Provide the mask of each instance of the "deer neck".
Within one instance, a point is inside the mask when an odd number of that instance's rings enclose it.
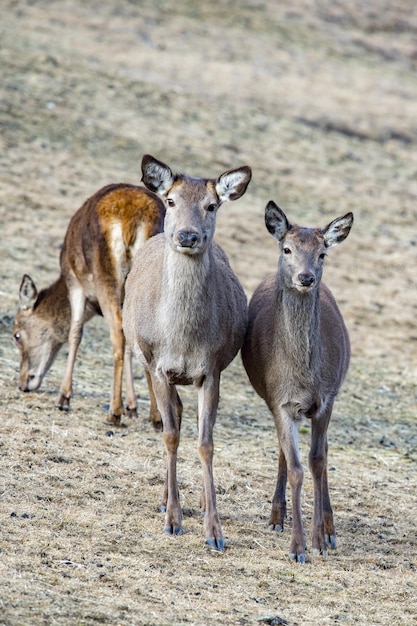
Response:
[[[52,318],[53,322],[54,331],[58,339],[64,342],[67,340],[69,332],[71,319],[71,311],[66,281],[62,273],[57,280],[48,287],[40,291],[36,306],[39,314],[48,318]]]
[[[172,332],[179,336],[197,332],[201,333],[202,325],[208,322],[213,310],[212,295],[214,291],[209,287],[213,280],[212,264],[214,260],[211,248],[198,255],[187,255],[173,250],[170,246],[166,246],[162,276],[162,292],[164,296],[161,311],[162,315]]]
[[[278,288],[276,314],[278,318],[276,328],[280,329],[278,339],[284,346],[284,350],[289,354],[301,371],[316,371],[321,359],[321,346],[319,338],[320,333],[319,294],[319,289],[303,294],[292,289]]]

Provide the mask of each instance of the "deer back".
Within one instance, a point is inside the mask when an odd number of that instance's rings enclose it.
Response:
[[[165,214],[165,208],[160,198],[145,188],[127,184],[113,184],[105,187],[89,198],[75,214],[69,224],[61,253],[61,269],[70,286],[73,277],[82,286],[88,300],[93,303],[97,303],[97,294],[103,289],[120,297],[127,274],[130,270],[133,258],[136,252],[148,238],[163,230],[163,222]]]

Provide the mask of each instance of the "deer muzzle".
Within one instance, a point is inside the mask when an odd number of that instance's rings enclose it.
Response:
[[[34,391],[38,390],[41,385],[42,381],[42,377],[36,374],[28,374],[23,380],[22,378],[19,385],[19,389],[24,392]]]
[[[182,248],[193,249],[198,247],[200,243],[201,239],[198,233],[194,231],[178,231],[177,236],[177,243],[178,247]]]
[[[302,287],[311,287],[315,282],[315,277],[313,273],[311,272],[304,272],[306,273],[301,273],[298,275],[298,279]]]

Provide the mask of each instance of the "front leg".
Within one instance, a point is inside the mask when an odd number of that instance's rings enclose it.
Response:
[[[198,451],[202,465],[203,471],[203,481],[204,521],[206,537],[206,543],[214,549],[220,551],[224,550],[224,541],[219,517],[217,511],[213,474],[213,428],[215,423],[219,398],[219,392],[220,374],[216,374],[211,377],[206,378],[199,390],[198,397],[199,432],[198,439]]]
[[[332,406],[328,406],[319,416],[315,415],[312,419],[312,426],[311,445],[309,457],[310,469],[313,477],[314,491],[314,508],[312,524],[312,554],[316,555],[321,554],[325,557],[327,557],[327,547],[336,548],[336,534],[333,519],[333,513],[330,500],[327,477],[327,453],[328,449],[327,438],[327,430],[331,415]]]
[[[275,422],[280,445],[286,462],[288,476],[288,480],[291,489],[292,509],[293,518],[289,557],[294,560],[300,563],[305,563],[306,558],[305,554],[306,544],[304,531],[302,522],[301,503],[301,493],[304,473],[300,460],[298,442],[298,433],[297,424],[290,407],[284,406],[280,406],[274,413]]]
[[[182,524],[182,511],[180,503],[177,476],[177,452],[180,439],[180,426],[181,420],[178,414],[178,403],[179,397],[175,387],[160,381],[152,374],[151,379],[158,408],[162,418],[163,428],[163,437],[167,454],[167,469],[162,504],[160,509],[165,510],[165,524],[164,531],[169,534],[173,534],[178,535],[183,533]]]
[[[168,473],[166,473],[164,485],[163,494],[161,502],[160,507],[161,512],[166,512],[167,507],[168,495]],[[182,402],[178,393],[176,391],[176,411],[178,427],[179,431],[181,430],[182,414],[183,410],[183,406]],[[155,406],[158,416],[161,416],[157,408],[155,396],[154,398]],[[149,377],[150,388],[152,388],[152,381],[150,375]],[[162,430],[163,426],[161,420],[161,425],[160,429],[154,428],[157,430]]]

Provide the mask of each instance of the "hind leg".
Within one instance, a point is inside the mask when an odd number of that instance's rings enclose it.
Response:
[[[284,521],[286,517],[286,494],[287,472],[287,467],[284,453],[280,447],[278,466],[278,475],[275,492],[273,497],[271,513],[269,521],[269,530],[277,532],[282,532],[284,529]]]
[[[82,338],[86,303],[86,298],[82,287],[74,277],[68,286],[68,296],[70,301],[71,311],[71,318],[69,334],[68,338],[69,348],[66,369],[61,385],[59,394],[55,405],[62,410],[68,410],[70,406],[70,400],[72,393],[72,384],[73,374],[77,352]]]

